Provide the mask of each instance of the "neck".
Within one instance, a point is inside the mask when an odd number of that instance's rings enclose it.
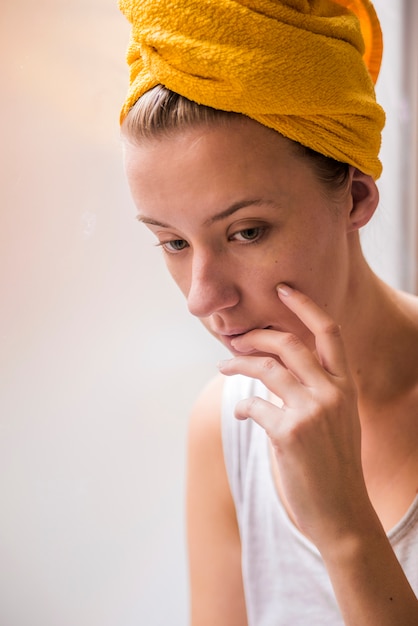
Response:
[[[385,406],[416,383],[418,375],[418,360],[415,347],[418,341],[417,305],[409,301],[409,297],[385,285],[371,270],[363,259],[362,268],[357,268],[348,290],[349,306],[345,309],[350,312],[343,317],[342,329],[351,371],[357,386],[360,406]],[[415,306],[415,320],[412,318]]]

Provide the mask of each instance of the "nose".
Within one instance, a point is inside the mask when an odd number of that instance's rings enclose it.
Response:
[[[199,318],[205,318],[224,309],[231,308],[237,304],[239,300],[239,290],[232,277],[233,272],[231,267],[228,266],[221,255],[211,254],[200,254],[194,256],[192,265],[189,290],[187,296],[187,302],[188,308],[191,314]]]

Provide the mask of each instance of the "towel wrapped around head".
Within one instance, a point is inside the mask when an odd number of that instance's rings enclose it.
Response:
[[[365,0],[119,0],[120,8],[132,24],[132,33],[127,59],[130,66],[130,89],[121,113],[121,123],[139,96],[159,84],[199,104],[243,114],[295,141],[336,160],[352,165],[377,179],[382,171],[378,157],[385,116],[375,97],[374,86],[380,67],[382,44],[380,26],[371,2]]]

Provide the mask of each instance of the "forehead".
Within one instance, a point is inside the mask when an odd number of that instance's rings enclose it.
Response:
[[[297,161],[297,155],[294,142],[284,137],[274,130],[268,128],[249,118],[243,116],[192,125],[190,127],[175,129],[159,134],[154,137],[137,140],[124,137],[125,151],[129,159],[139,157],[145,165],[145,157],[151,159],[156,155],[158,159],[164,154],[164,160],[194,159],[197,155],[200,159],[206,155],[210,159],[215,155],[223,155],[233,157],[233,161],[248,161],[249,156],[259,159],[268,156],[285,162],[290,158]]]
[[[193,201],[199,196],[208,200],[233,203],[243,194],[250,193],[259,197],[261,192],[269,193],[273,190],[282,194],[289,194],[298,187],[301,177],[306,182],[310,171],[305,160],[297,155],[292,142],[258,123],[245,118],[232,120],[226,124],[214,124],[195,127],[145,141],[138,145],[127,140],[125,144],[125,157],[128,180],[136,203],[151,205],[171,195],[171,202]]]

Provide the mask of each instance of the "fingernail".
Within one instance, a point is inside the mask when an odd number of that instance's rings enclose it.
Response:
[[[292,290],[288,285],[281,283],[283,284],[279,284],[276,289],[277,289],[278,294],[286,297],[290,295]]]
[[[219,369],[221,369],[228,364],[229,361],[227,360],[220,360],[219,362],[218,360],[217,367]]]

